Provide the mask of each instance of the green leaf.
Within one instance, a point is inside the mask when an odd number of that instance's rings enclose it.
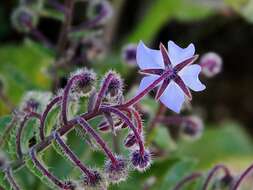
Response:
[[[179,142],[178,147],[178,156],[186,156],[195,158],[199,160],[198,168],[205,168],[203,169],[210,168],[214,164],[218,162],[224,162],[228,159],[237,158],[238,162],[242,157],[251,156],[252,158],[253,152],[252,143],[248,135],[244,131],[242,126],[231,122],[227,122],[229,123],[224,123],[220,126],[211,126],[207,127],[203,134],[202,138],[198,140],[193,142],[183,141]]]
[[[12,120],[11,116],[2,116],[4,117],[0,117],[0,137],[1,139],[4,132],[5,132],[6,128],[11,121]]]
[[[1,186],[6,190],[12,190],[11,186],[10,185],[6,179],[5,177],[5,173],[4,172],[0,170],[0,186]]]
[[[186,176],[190,174],[192,174],[191,173],[195,167],[197,163],[196,160],[189,159],[185,159],[185,160],[180,161],[173,166],[166,174],[162,183],[161,182],[160,190],[166,190],[171,189],[176,186],[177,183]]]
[[[55,185],[44,176],[41,171],[37,169],[37,168],[34,164],[30,158],[26,158],[25,163],[27,168],[37,177],[42,181],[40,182],[42,182],[49,187],[53,189],[57,189]]]
[[[27,40],[23,44],[19,45],[10,44],[0,47],[0,75],[3,80],[5,86],[5,90],[7,95],[9,99],[15,103],[19,102],[22,95],[25,91],[33,89],[41,89],[45,90],[50,88],[50,78],[48,73],[47,75],[47,70],[49,66],[53,61],[52,53],[51,53],[46,49],[34,42]],[[7,111],[3,104],[0,102],[0,114],[3,115]]]

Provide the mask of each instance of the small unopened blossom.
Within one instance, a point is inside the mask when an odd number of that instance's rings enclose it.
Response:
[[[151,155],[149,151],[147,150],[145,150],[143,155],[142,156],[139,150],[136,150],[132,152],[132,156],[131,160],[133,167],[137,169],[137,170],[142,172],[143,171],[144,171],[150,167],[151,163]]]
[[[35,28],[38,22],[38,17],[35,12],[28,8],[24,6],[23,6],[16,8],[12,14],[11,19],[13,27],[17,30],[17,31],[26,33],[30,31],[33,28]]]
[[[111,160],[106,161],[105,166],[105,173],[107,180],[113,183],[118,183],[122,181],[126,180],[126,179],[128,175],[129,168],[127,160],[123,158],[118,156],[117,158],[117,162],[114,166],[114,164],[112,164]]]
[[[221,57],[217,53],[211,52],[210,52],[203,55],[200,60],[200,65],[202,68],[202,74],[207,77],[212,77],[220,73],[222,69],[223,62]]]
[[[97,17],[96,18],[96,25],[102,25],[106,23],[112,17],[113,13],[113,9],[109,1],[107,0],[92,0],[94,1],[90,1],[89,11],[88,13],[91,18]]]
[[[132,65],[135,64],[136,64],[136,57],[137,45],[135,44],[127,44],[127,45],[123,47],[122,52],[122,57],[123,61],[127,63]]]
[[[143,42],[140,42],[137,48],[137,63],[141,70],[140,72],[146,75],[142,80],[138,89],[138,93],[140,93],[150,86],[150,85],[164,74],[168,74],[166,78],[157,85],[159,88],[156,94],[156,99],[158,99],[167,107],[177,113],[179,113],[181,109],[182,105],[185,101],[186,96],[190,101],[192,98],[189,88],[195,91],[201,91],[205,89],[205,85],[200,82],[198,77],[201,70],[200,66],[192,63],[196,60],[198,56],[194,55],[195,51],[195,48],[193,44],[191,44],[186,48],[182,48],[178,46],[173,42],[169,40],[168,45],[168,52],[162,44],[160,44],[160,51],[151,49],[145,46]]]
[[[183,118],[181,125],[181,134],[184,138],[191,139],[196,139],[200,138],[203,132],[204,127],[203,126],[203,122],[200,117],[194,116],[190,116]]]
[[[23,96],[20,107],[20,111],[30,112],[35,111],[39,111],[43,110],[48,102],[52,96],[53,95],[49,92],[31,91],[29,91]]]
[[[108,86],[108,88],[106,94],[107,95],[111,96],[109,97],[113,97],[117,96],[123,92],[123,81],[120,75],[114,71],[109,71],[106,75],[105,73],[105,77],[106,79],[108,75],[112,75],[112,78]]]
[[[90,94],[94,88],[96,81],[96,75],[94,71],[85,68],[83,69],[77,70],[76,72],[72,73],[71,77],[73,77],[77,75],[81,75],[80,80],[77,80],[73,86],[72,91],[74,94],[78,94],[79,97],[86,96]]]

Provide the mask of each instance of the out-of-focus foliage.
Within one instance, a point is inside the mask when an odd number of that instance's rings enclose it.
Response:
[[[6,89],[5,89],[8,96],[13,102],[18,103],[21,97],[25,91],[30,90],[46,90],[50,87],[49,66],[53,62],[53,58],[51,53],[46,49],[42,46],[30,40],[26,40],[21,44],[9,44],[0,46],[0,75],[3,80]],[[6,112],[5,108],[1,102],[0,107],[0,115]]]

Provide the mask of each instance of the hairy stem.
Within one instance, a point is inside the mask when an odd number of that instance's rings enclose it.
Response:
[[[112,162],[113,165],[116,165],[118,162],[111,150],[109,148],[105,141],[97,134],[95,130],[91,127],[87,121],[80,117],[81,118],[77,119],[78,122],[83,129],[85,131],[91,135],[101,147],[107,156]]]
[[[101,107],[101,111],[106,112],[111,112],[115,114],[125,122],[130,128],[133,132],[136,138],[139,145],[141,155],[144,155],[144,145],[139,133],[138,132],[136,128],[129,118],[122,112],[119,109],[111,107]]]
[[[35,118],[36,118],[40,120],[40,115],[36,113],[32,112],[32,113],[27,114],[23,119],[20,125],[20,126],[17,131],[16,138],[16,149],[18,158],[21,159],[23,156],[21,145],[21,139],[22,133],[26,125],[26,123],[30,120],[28,119]]]
[[[147,93],[153,89],[163,80],[168,77],[173,73],[171,72],[173,71],[169,70],[165,72],[161,75],[161,76],[148,86],[141,92],[134,97],[129,100],[123,104],[118,106],[119,107],[128,107],[135,104],[143,98]]]
[[[72,86],[76,81],[81,79],[82,77],[82,75],[76,75],[72,77],[68,82],[65,88],[64,89],[62,102],[61,113],[61,118],[63,122],[64,125],[67,125],[68,123],[68,117],[67,119],[68,111],[68,103],[70,91]]]
[[[96,103],[94,108],[95,110],[99,109],[100,106],[103,98],[106,92],[107,91],[111,81],[113,77],[113,74],[111,73],[109,74],[108,75],[103,82],[102,87],[101,87],[97,97]]]
[[[241,175],[239,178],[232,187],[231,190],[237,190],[242,183],[243,181],[246,177],[248,175],[253,171],[253,164],[247,168]]]
[[[62,96],[58,96],[56,97],[50,102],[49,103],[46,107],[46,108],[42,114],[40,125],[39,129],[40,139],[43,141],[45,138],[45,123],[48,113],[50,112],[54,105],[55,105],[61,101],[62,100]]]
[[[41,162],[37,159],[36,152],[35,148],[33,148],[35,147],[31,148],[30,153],[29,151],[30,155],[30,156],[32,160],[32,161],[37,168],[37,169],[41,171],[43,175],[49,179],[51,181],[58,187],[62,189],[70,190],[71,189],[70,185],[65,184],[65,183],[60,180],[55,176],[51,173],[50,173],[48,169],[45,168]]]
[[[12,171],[10,167],[7,167],[5,170],[5,175],[13,190],[20,190],[21,189],[16,182],[13,176]]]
[[[212,178],[217,171],[222,170],[224,171],[225,175],[225,176],[229,176],[231,175],[229,170],[225,165],[219,164],[221,165],[217,165],[211,169],[209,173],[203,186],[203,190],[207,190],[209,184]]]
[[[197,179],[198,178],[202,176],[202,174],[200,173],[192,173],[191,175],[187,176],[181,180],[181,181],[177,183],[173,190],[180,190],[185,184]]]
[[[78,167],[81,171],[82,172],[90,179],[95,179],[95,177],[92,171],[88,170],[90,169],[84,165],[75,154],[61,138],[59,134],[56,132],[54,132],[54,138],[59,146],[60,146],[63,151],[68,157],[73,164]]]

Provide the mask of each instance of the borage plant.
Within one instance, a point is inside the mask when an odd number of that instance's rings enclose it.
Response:
[[[127,179],[129,172],[133,169],[143,172],[150,167],[153,155],[157,154],[150,148],[150,142],[146,142],[144,137],[143,112],[141,101],[152,91],[156,91],[155,99],[159,105],[157,112],[149,123],[147,132],[147,137],[159,122],[165,125],[178,125],[177,131],[192,138],[199,137],[203,129],[203,124],[200,118],[195,116],[165,115],[166,107],[174,112],[179,113],[183,106],[187,107],[192,97],[190,90],[197,91],[203,91],[205,87],[198,78],[200,73],[207,77],[213,77],[221,71],[222,61],[216,53],[209,53],[202,56],[199,64],[193,64],[199,56],[195,54],[195,48],[192,43],[187,48],[182,48],[169,40],[167,49],[161,42],[159,50],[148,49],[142,41],[137,46],[132,43],[123,49],[122,57],[129,64],[137,63],[140,69],[140,74],[144,75],[135,96],[125,101],[124,85],[123,80],[119,74],[114,71],[107,72],[98,83],[97,75],[93,70],[86,68],[79,69],[71,74],[64,88],[59,90],[53,97],[51,93],[31,92],[27,93],[21,103],[20,107],[13,112],[12,119],[6,125],[0,139],[0,146],[5,152],[1,151],[0,158],[0,189],[21,189],[22,183],[15,181],[15,172],[22,167],[26,167],[44,183],[50,188],[70,190],[77,189],[106,189],[110,183],[118,183]],[[112,15],[112,8],[107,1],[89,1],[90,11],[87,21],[81,23],[77,26],[72,26],[74,1],[66,0],[64,5],[54,0],[43,1],[43,0],[34,1],[20,0],[20,6],[13,12],[12,23],[17,30],[31,35],[42,43],[56,54],[56,59],[51,71],[55,91],[59,84],[59,74],[61,70],[67,71],[72,69],[73,65],[78,66],[85,59],[92,60],[95,54],[101,51],[103,46],[97,38],[101,37],[101,28]],[[67,141],[69,132],[75,130],[82,140],[92,149],[99,147],[106,157],[103,169],[92,166],[87,166],[79,157]],[[218,187],[230,187],[236,190],[246,175],[251,171],[252,167],[248,168],[236,182],[229,169],[222,165],[216,165],[206,176],[202,173],[195,172],[179,181],[174,189],[179,190],[187,183],[204,176],[203,190],[207,189],[214,174],[219,170],[223,170],[225,174],[218,182]],[[61,179],[51,172],[43,157],[48,147],[51,147],[77,170],[81,172],[82,176],[75,179]],[[48,16],[63,22],[59,37],[58,43],[55,45],[37,29],[38,22],[41,15]],[[120,132],[124,130],[128,132],[122,143],[128,151],[111,150],[108,139],[104,140],[101,133],[111,133],[113,142]],[[44,10],[45,5],[55,9],[58,14]],[[91,50],[83,48],[91,44],[96,47]],[[27,128],[31,131],[27,140],[25,132]],[[94,120],[99,121],[96,125],[92,124]],[[82,50],[80,55],[75,52]],[[85,31],[90,35],[84,36]],[[28,141],[28,145],[23,142]]]

